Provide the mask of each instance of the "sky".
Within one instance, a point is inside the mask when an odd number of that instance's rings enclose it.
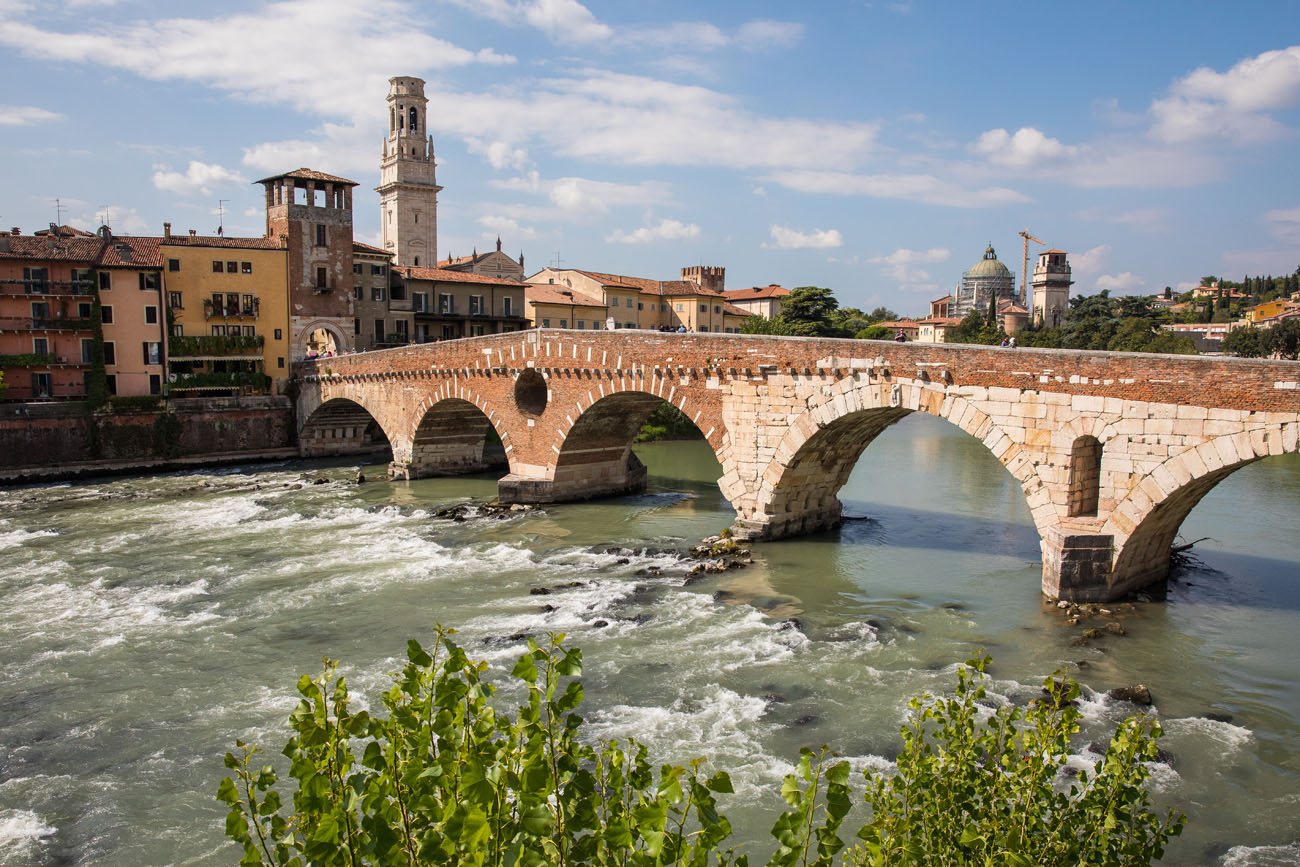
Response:
[[[57,220],[92,229],[106,218],[117,233],[160,234],[165,220],[177,231],[259,235],[265,230],[261,178],[303,166],[353,178],[356,239],[378,242],[378,165],[386,124],[387,78],[403,74],[424,77],[438,164],[440,257],[494,247],[525,256],[528,274],[549,264],[673,280],[689,264],[725,265],[728,288],[773,284],[830,286],[843,305],[920,314],[993,244],[1003,262],[1020,274],[1023,230],[1070,254],[1077,292],[1124,294],[1195,285],[1202,277],[1289,273],[1300,266],[1300,8],[1297,2],[899,2],[578,2],[574,0],[230,0],[221,4],[140,0],[0,1],[0,225],[30,232]]]

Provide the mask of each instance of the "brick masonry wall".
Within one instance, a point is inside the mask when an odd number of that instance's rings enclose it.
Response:
[[[178,401],[173,414],[176,425],[160,424],[161,412],[77,413],[66,407],[58,416],[43,415],[19,416],[7,411],[0,419],[0,467],[11,469],[30,467],[56,468],[62,465],[93,461],[115,461],[130,462],[221,453],[253,452],[290,447],[296,442],[291,404],[285,399],[265,401],[256,406],[218,405],[202,401]]]

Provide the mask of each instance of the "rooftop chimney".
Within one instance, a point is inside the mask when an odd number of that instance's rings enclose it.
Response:
[[[164,238],[171,238],[171,222],[163,222],[163,232]]]

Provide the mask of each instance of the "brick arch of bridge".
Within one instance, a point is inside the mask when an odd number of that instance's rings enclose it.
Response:
[[[748,536],[775,538],[831,528],[840,522],[842,506],[837,496],[864,451],[883,430],[915,411],[946,420],[982,442],[1020,484],[1041,537],[1055,515],[1049,492],[1036,472],[1036,459],[972,402],[936,384],[898,378],[891,382],[858,383],[847,389],[820,394],[789,427],[751,493],[744,490],[743,480],[733,479],[724,491],[738,508],[738,529]]]
[[[715,394],[698,381],[689,383],[654,372],[647,375],[623,377],[597,382],[584,378],[565,378],[546,373],[549,398],[547,408],[536,419],[536,426],[547,432],[534,445],[546,458],[544,478],[503,480],[502,499],[529,502],[562,499],[578,499],[637,492],[645,489],[646,472],[632,451],[638,432],[656,408],[666,403],[680,410],[701,432],[721,464],[725,464],[730,443]]]
[[[1113,535],[1115,555],[1110,581],[1110,596],[1115,597],[1165,579],[1169,571],[1171,547],[1183,522],[1194,508],[1218,483],[1243,467],[1268,457],[1299,451],[1300,422],[1267,426],[1257,426],[1235,434],[1220,435],[1172,455],[1155,468],[1112,509],[1101,532]]]
[[[511,441],[511,430],[494,405],[473,388],[457,380],[444,380],[403,410],[404,420],[398,440],[394,445],[390,476],[409,479],[437,475],[452,475],[476,472],[510,463],[508,445]],[[502,446],[501,452],[494,448],[488,432],[495,432]]]
[[[298,437],[300,455],[314,457],[362,452],[385,445],[392,447],[401,429],[400,424],[381,409],[386,403],[371,396],[353,393],[333,393],[322,397],[314,406],[300,406]]]

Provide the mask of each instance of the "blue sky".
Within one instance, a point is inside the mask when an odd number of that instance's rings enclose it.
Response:
[[[356,237],[376,241],[378,162],[390,75],[425,77],[441,182],[439,255],[485,249],[500,234],[508,251],[526,253],[529,273],[548,263],[670,279],[683,264],[724,264],[730,288],[769,283],[830,286],[845,305],[920,312],[993,243],[1005,264],[1019,272],[1022,228],[1072,254],[1078,291],[1138,292],[1194,283],[1201,276],[1290,272],[1300,262],[1300,2],[1240,3],[699,2],[579,3],[574,0],[155,2],[144,0],[0,1],[0,224],[30,231],[54,221],[57,196],[66,221],[89,227],[106,211],[118,232],[160,234],[162,221],[211,233],[223,198],[227,233],[261,234],[261,177],[304,165],[357,180]]]

